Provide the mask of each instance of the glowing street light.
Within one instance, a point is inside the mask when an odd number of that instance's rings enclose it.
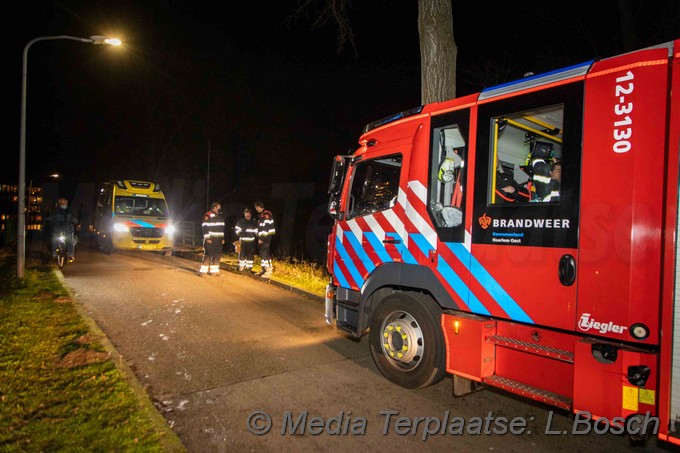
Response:
[[[17,279],[23,279],[25,272],[26,206],[26,180],[25,170],[26,162],[26,153],[25,149],[26,135],[26,104],[27,82],[27,72],[28,50],[35,42],[50,40],[72,40],[87,43],[112,45],[117,46],[122,44],[119,39],[102,36],[93,36],[90,38],[85,38],[63,35],[45,36],[35,38],[28,42],[24,48],[23,55],[22,89],[21,110],[21,125],[20,148],[19,171],[18,204],[17,235]]]
[[[123,43],[120,39],[108,37],[107,36],[95,35],[96,36],[91,36],[89,40],[90,41],[94,44],[98,45],[99,44],[103,44],[117,46],[119,46]]]

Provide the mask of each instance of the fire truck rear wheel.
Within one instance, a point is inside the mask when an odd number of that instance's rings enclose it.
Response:
[[[372,357],[378,369],[388,380],[405,388],[423,388],[438,382],[445,376],[445,360],[443,336],[440,326],[441,310],[432,299],[419,293],[409,292],[391,293],[380,301],[374,310],[370,320],[369,343]]]

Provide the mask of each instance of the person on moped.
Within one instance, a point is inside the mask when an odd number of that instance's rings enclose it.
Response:
[[[56,259],[56,253],[59,237],[62,233],[65,238],[68,260],[69,263],[75,261],[74,251],[75,249],[75,226],[79,220],[73,215],[68,207],[68,199],[61,197],[58,201],[58,209],[54,214],[46,218],[46,222],[49,224],[51,236],[51,249],[52,257]]]

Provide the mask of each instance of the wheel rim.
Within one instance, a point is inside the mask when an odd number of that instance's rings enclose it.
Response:
[[[409,370],[416,368],[420,362],[424,351],[424,342],[422,329],[414,317],[408,313],[403,311],[395,311],[386,316],[381,327],[381,337],[382,351],[392,366],[402,369]]]

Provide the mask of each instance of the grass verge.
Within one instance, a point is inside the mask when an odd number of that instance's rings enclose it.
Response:
[[[281,281],[316,295],[323,297],[325,296],[325,287],[329,281],[330,277],[324,266],[312,263],[289,258],[285,260],[273,260],[274,276],[276,280]]]
[[[0,252],[0,451],[132,451],[159,452],[178,449],[174,440],[168,441],[168,431],[154,420],[149,410],[142,405],[123,374],[78,312],[71,298],[49,266],[30,264],[21,283],[16,283],[13,270],[14,256]]]
[[[292,258],[288,258],[283,260],[273,259],[272,266],[274,270],[273,279],[290,285],[321,297],[325,297],[325,288],[330,278],[325,266],[311,262],[302,261]],[[234,267],[238,267],[238,256],[234,253],[228,253],[223,255],[221,261]],[[260,257],[256,255],[253,270],[258,273],[261,270],[260,263]]]

